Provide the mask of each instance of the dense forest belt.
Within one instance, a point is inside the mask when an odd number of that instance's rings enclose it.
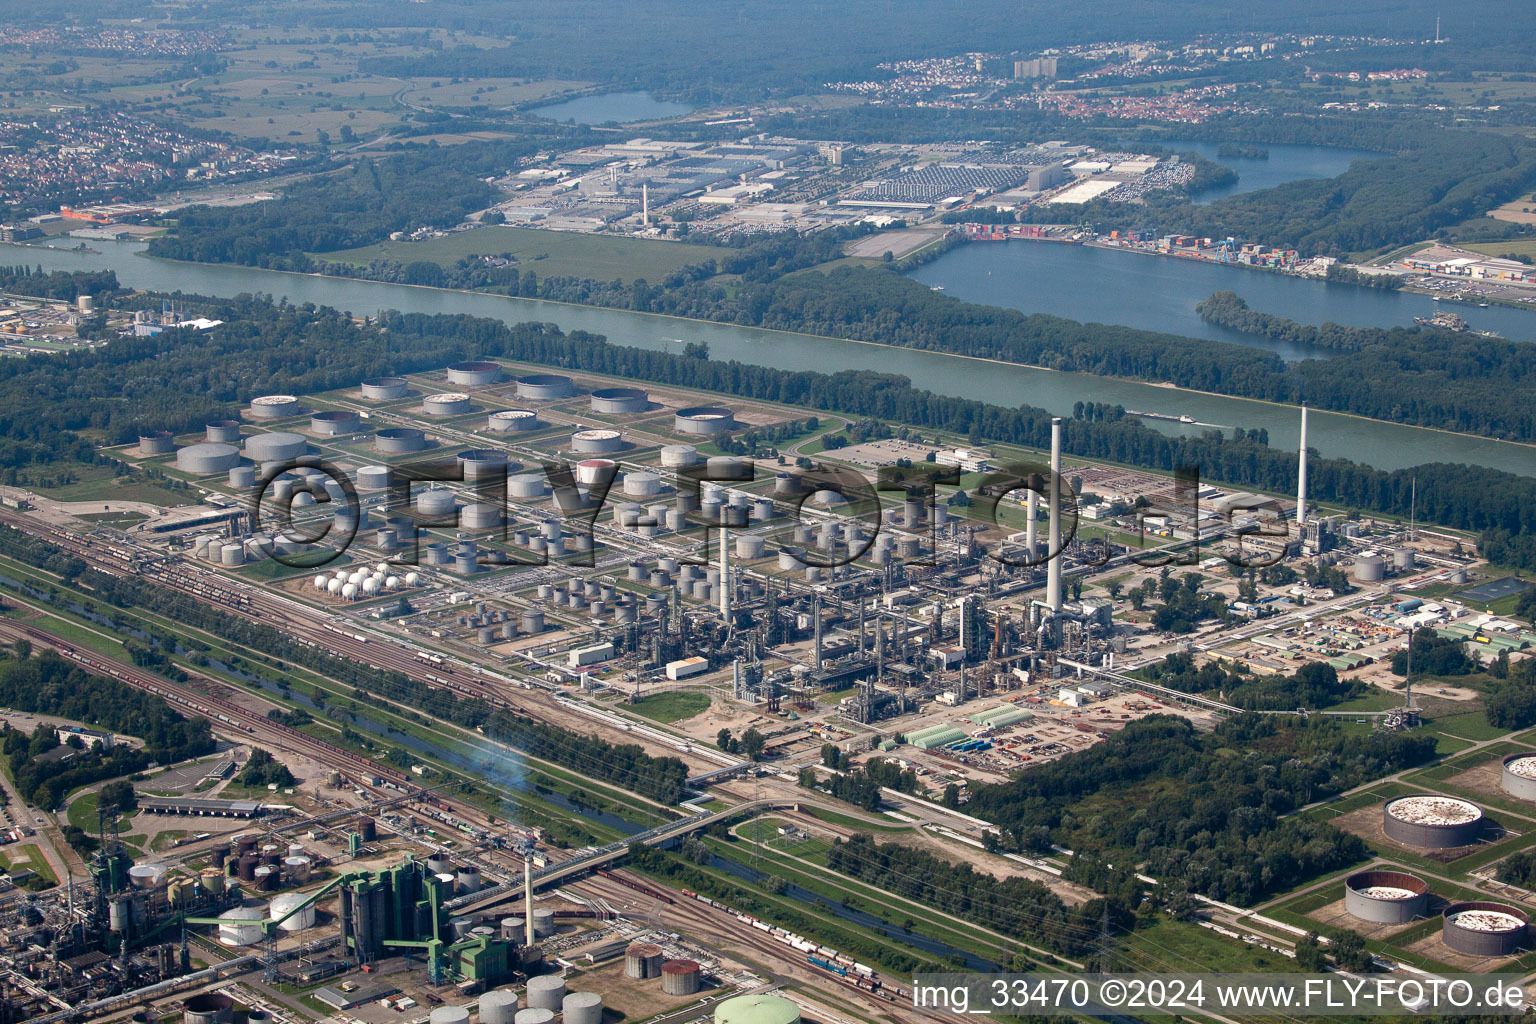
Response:
[[[1245,300],[1231,290],[1217,291],[1196,306],[1196,312],[1207,322],[1239,331],[1299,345],[1345,351],[1359,351],[1372,345],[1390,345],[1396,347],[1423,331],[1404,328],[1359,328],[1330,322],[1315,326],[1251,309]]]
[[[1032,407],[1011,408],[924,391],[900,375],[789,371],[610,344],[598,335],[562,332],[549,324],[508,325],[494,319],[390,313],[365,326],[330,308],[280,306],[260,297],[200,301],[202,311],[227,323],[214,333],[172,328],[150,338],[124,338],[97,349],[0,363],[0,477],[29,465],[97,459],[94,442],[127,443],[145,429],[198,430],[209,420],[233,415],[254,395],[275,392],[309,394],[355,385],[358,380],[384,373],[415,373],[474,357],[508,358],[889,421],[1039,449],[1049,444],[1051,413]],[[1390,473],[1342,459],[1312,459],[1310,481],[1314,499],[1407,517],[1416,476],[1419,520],[1465,530],[1507,532],[1513,543],[1536,534],[1536,479],[1479,467],[1438,463]],[[1198,437],[1169,437],[1112,411],[1108,413],[1065,422],[1065,451],[1075,456],[1168,471],[1195,464],[1205,479],[1286,494],[1295,486],[1296,454],[1271,448],[1254,432],[1208,432]],[[913,286],[891,275],[860,272],[864,279]],[[806,274],[798,280],[827,283],[821,274]]]

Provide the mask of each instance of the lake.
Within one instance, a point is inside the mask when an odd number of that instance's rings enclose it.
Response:
[[[680,352],[685,341],[707,342],[713,357],[788,370],[865,370],[907,375],[917,387],[1009,407],[1028,405],[1070,416],[1075,401],[1102,402],[1173,415],[1188,414],[1205,424],[1267,429],[1275,446],[1295,448],[1300,422],[1294,407],[1176,390],[1133,381],[976,360],[940,353],[884,347],[844,340],[616,310],[403,285],[314,276],[227,265],[185,264],[142,257],[142,243],[91,241],[94,253],[0,243],[0,263],[40,266],[47,270],[112,269],[124,286],[148,290],[226,296],[259,292],[292,302],[321,304],[367,316],[387,308],[427,314],[469,314],[515,323],[533,321],[604,335],[617,344]],[[1478,464],[1536,477],[1536,447],[1316,411],[1309,421],[1309,446],[1327,456],[1341,456],[1387,470],[1440,461]],[[1196,434],[1204,427],[1150,420],[1148,425],[1168,434]]]
[[[1099,247],[1019,240],[1003,243],[979,242],[962,245],[913,271],[910,276],[929,285],[942,285],[945,294],[969,301],[1059,316],[1083,322],[1115,324],[1269,349],[1290,360],[1331,355],[1205,323],[1195,312],[1195,305],[1219,290],[1231,290],[1244,297],[1252,308],[1310,324],[1330,322],[1365,327],[1413,326],[1415,316],[1432,316],[1438,307],[1432,296],[1338,284],[1251,269]],[[1497,306],[1480,308],[1448,303],[1478,329],[1491,329],[1512,340],[1536,340],[1536,311]]]
[[[612,122],[621,124],[679,117],[692,112],[694,108],[688,105],[661,100],[646,92],[634,91],[596,94],[535,108],[530,111],[533,115],[561,122],[569,120],[585,125],[598,125]]]
[[[1194,197],[1195,202],[1205,204],[1227,196],[1271,188],[1291,181],[1335,177],[1347,170],[1354,160],[1380,158],[1385,154],[1367,150],[1304,145],[1274,144],[1257,146],[1268,151],[1268,159],[1218,156],[1220,143],[1188,140],[1170,140],[1160,144],[1176,152],[1195,151],[1205,158],[1229,167],[1240,175],[1238,182],[1204,190]]]

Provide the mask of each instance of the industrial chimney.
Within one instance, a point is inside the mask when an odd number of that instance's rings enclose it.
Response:
[[[1048,574],[1046,602],[1052,612],[1059,612],[1062,606],[1061,593],[1061,502],[1060,483],[1062,422],[1060,417],[1053,417],[1051,429],[1051,443],[1048,521]]]

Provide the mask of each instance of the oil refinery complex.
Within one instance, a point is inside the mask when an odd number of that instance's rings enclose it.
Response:
[[[978,447],[958,437],[883,436],[836,447],[815,442],[851,424],[774,404],[478,359],[316,394],[256,396],[241,416],[184,436],[155,430],[109,454],[188,484],[198,504],[135,508],[111,523],[81,518],[90,510],[5,487],[0,519],[102,570],[163,587],[311,647],[544,724],[683,762],[686,796],[677,808],[609,786],[578,760],[528,781],[531,759],[505,743],[431,717],[351,704],[348,721],[401,756],[368,756],[304,724],[327,710],[302,689],[166,675],[75,641],[44,618],[0,620],[0,640],[28,640],[212,722],[221,753],[142,782],[135,845],[101,824],[101,849],[85,863],[54,846],[69,883],[0,902],[9,1019],[57,1022],[179,1014],[187,1024],[306,1020],[601,1024],[614,1016],[752,1024],[916,1019],[900,977],[781,924],[621,865],[633,845],[685,844],[708,860],[707,829],[770,831],[772,856],[859,830],[899,827],[957,860],[1000,863],[1061,890],[1065,851],[1039,858],[987,853],[986,823],[964,813],[968,790],[1085,749],[1147,714],[1179,715],[1204,730],[1239,710],[1216,696],[1182,693],[1135,673],[1175,654],[1271,674],[1319,662],[1390,697],[1367,711],[1341,712],[1366,729],[1414,729],[1427,698],[1388,669],[1412,630],[1432,629],[1482,658],[1524,657],[1536,636],[1462,597],[1464,587],[1500,587],[1449,533],[1346,517],[1308,504],[1303,457],[1294,496],[1258,495],[1061,458],[1059,420],[1047,452]],[[1215,928],[1282,950],[1321,924],[1348,926],[1377,941],[1383,970],[1427,962],[1490,971],[1528,947],[1528,897],[1482,873],[1492,849],[1536,828],[1536,748],[1475,745],[1449,768],[1362,790],[1328,810],[1334,823],[1370,841],[1377,858],[1254,913],[1206,901]],[[834,774],[875,755],[914,773],[915,792],[884,791],[884,815],[868,815],[822,791]],[[1202,600],[1220,599],[1232,614],[1177,633],[1127,592],[1159,587],[1169,560]],[[235,788],[229,776],[258,749],[270,751],[301,780],[291,787]],[[571,842],[519,810],[525,797],[607,831]],[[1281,559],[1310,570],[1241,585],[1236,559]],[[456,797],[464,779],[507,786],[508,811]]]

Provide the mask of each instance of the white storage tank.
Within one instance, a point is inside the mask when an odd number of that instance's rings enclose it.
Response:
[[[632,471],[625,475],[623,487],[625,495],[636,498],[653,497],[661,492],[661,481],[659,475],[646,471]]]
[[[570,446],[572,452],[580,454],[594,454],[615,452],[624,447],[621,431],[605,428],[580,429],[572,434]]]
[[[139,454],[146,456],[151,456],[169,454],[176,449],[173,434],[169,431],[160,430],[143,434],[139,438]]]
[[[372,401],[381,401],[397,399],[406,396],[408,389],[408,382],[404,377],[390,376],[366,379],[361,382],[360,388],[363,398]]]
[[[471,401],[467,394],[459,392],[446,392],[427,396],[423,400],[421,410],[425,415],[439,417],[460,415],[470,411]]]
[[[555,920],[553,911],[546,909],[535,909],[532,918],[536,937],[546,937],[555,933]]]
[[[480,1024],[513,1024],[519,1007],[519,999],[515,992],[505,989],[501,989],[485,993],[479,1000]]]
[[[494,384],[499,380],[501,369],[498,363],[484,361],[468,361],[450,365],[447,369],[447,375],[449,382],[455,385],[476,387]]]
[[[264,934],[263,922],[268,918],[265,909],[261,907],[236,907],[219,914],[219,942],[227,946],[244,946],[259,942]]]
[[[503,433],[529,431],[536,429],[541,425],[534,410],[522,409],[505,409],[489,413],[486,428],[492,432]]]
[[[564,1024],[602,1024],[602,1002],[599,994],[592,992],[574,992],[564,997],[562,1007]]]
[[[517,1011],[514,1018],[515,1024],[550,1024],[556,1015],[554,1009],[529,1007]]]
[[[509,476],[507,484],[507,492],[509,497],[519,499],[534,499],[545,495],[545,483],[542,475],[534,473],[525,473]]]
[[[271,920],[279,922],[277,926],[281,931],[290,932],[305,930],[314,926],[316,914],[313,902],[294,913],[293,911],[307,900],[305,894],[289,893],[275,897],[270,904]],[[301,859],[306,861],[306,877],[307,875],[307,858],[287,858],[290,860]]]
[[[665,468],[673,469],[684,468],[695,465],[699,460],[697,449],[693,445],[678,444],[665,446],[660,451],[660,465]]]
[[[380,465],[369,465],[358,468],[355,479],[356,487],[362,490],[387,490],[390,485],[392,477],[391,471],[388,467]]]
[[[529,1009],[544,1009],[552,1012],[560,1010],[566,993],[566,985],[564,979],[558,976],[546,975],[530,979],[526,988],[526,995]],[[538,911],[534,911],[536,919]]]
[[[273,420],[295,415],[301,410],[298,399],[291,395],[270,395],[252,398],[248,417],[254,420]]]
[[[462,1006],[440,1006],[430,1011],[429,1018],[429,1024],[469,1024],[470,1017],[469,1010]]]
[[[235,466],[239,459],[239,450],[229,444],[205,442],[181,448],[176,453],[176,465],[179,470],[196,475],[205,475],[224,472]]]

